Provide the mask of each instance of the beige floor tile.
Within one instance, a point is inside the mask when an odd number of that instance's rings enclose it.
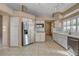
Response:
[[[26,46],[25,46],[22,48],[10,48],[4,49],[0,49],[0,55],[16,55],[14,56],[18,55],[17,56],[21,55],[26,56],[30,55],[31,56],[66,56],[67,55],[67,51],[56,43],[55,42],[51,42],[47,43],[49,42],[44,42],[46,43],[36,43]],[[50,43],[51,43],[52,44],[48,44]]]
[[[21,48],[12,48],[0,49],[0,55],[2,56],[6,55],[4,56],[67,56],[68,54],[66,50],[62,47],[52,40],[48,40],[48,41],[41,43],[35,43],[25,46],[24,46]]]

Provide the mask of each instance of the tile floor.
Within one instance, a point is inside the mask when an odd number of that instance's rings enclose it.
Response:
[[[35,43],[25,46],[21,48],[12,48],[0,49],[0,56],[67,56],[68,55],[67,51],[55,42],[52,40],[48,40],[48,41],[41,43]]]
[[[0,49],[0,55],[11,56],[22,56],[20,55],[24,56],[28,56],[26,55],[33,56],[64,56],[68,55],[67,51],[56,43],[52,40],[53,41],[49,41],[44,43],[37,43],[31,44],[27,46],[25,46],[21,48],[12,48]]]

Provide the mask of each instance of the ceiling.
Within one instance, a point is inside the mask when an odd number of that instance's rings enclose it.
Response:
[[[52,14],[55,12],[62,12],[66,10],[75,4],[73,3],[24,3],[26,4],[18,3],[7,3],[6,5],[15,10],[19,10],[21,7],[21,5],[23,5],[27,8],[27,12],[36,16],[43,16],[52,17]]]

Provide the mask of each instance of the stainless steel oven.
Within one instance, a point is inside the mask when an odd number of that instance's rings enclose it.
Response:
[[[74,55],[79,56],[79,39],[78,38],[68,37],[68,51],[70,55]]]

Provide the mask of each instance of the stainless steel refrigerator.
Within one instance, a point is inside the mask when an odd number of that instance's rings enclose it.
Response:
[[[32,35],[35,35],[32,33],[32,29],[33,29],[31,26],[32,24],[31,25],[29,21],[23,22],[23,45],[27,45],[30,44],[34,42],[34,39],[32,38]],[[31,28],[32,28],[32,29]]]

